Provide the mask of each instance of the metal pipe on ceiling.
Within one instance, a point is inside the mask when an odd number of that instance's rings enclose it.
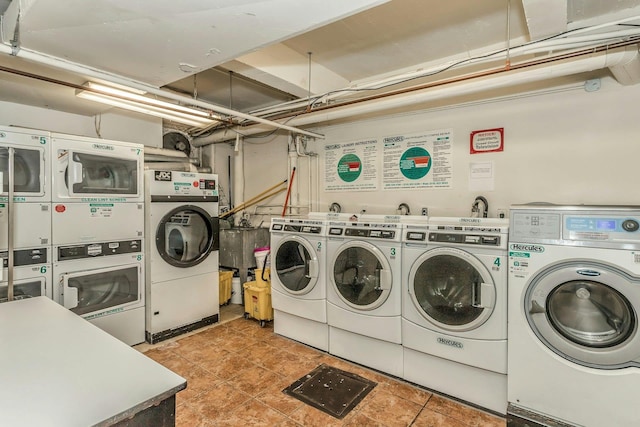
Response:
[[[634,44],[614,49],[604,49],[597,52],[591,49],[554,58],[547,58],[517,65],[511,64],[508,70],[504,67],[473,75],[437,82],[341,104],[319,108],[310,112],[279,118],[295,126],[302,126],[327,122],[370,113],[375,113],[455,96],[472,94],[488,90],[514,86],[521,84],[535,82],[611,67],[625,62],[638,55],[638,46]],[[205,137],[196,138],[192,141],[194,146],[203,146],[235,138],[236,132],[231,129],[223,129]],[[245,136],[253,135],[270,131],[264,126],[257,125],[242,128],[241,133]]]

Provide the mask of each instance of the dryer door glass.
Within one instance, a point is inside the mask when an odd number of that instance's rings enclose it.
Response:
[[[382,304],[388,294],[388,290],[385,291],[384,287],[381,281],[383,266],[378,258],[374,253],[367,249],[359,246],[349,247],[340,252],[335,261],[333,268],[333,275],[337,290],[343,299],[354,306],[358,306],[364,308],[375,308]]]
[[[93,270],[89,272],[68,275],[65,279],[63,294],[64,306],[79,315],[100,311],[137,301],[140,293],[139,267],[136,265],[121,268]]]
[[[44,283],[43,284],[44,279],[41,280],[21,281],[14,282],[14,300],[17,300],[35,297],[43,295]],[[2,284],[4,285],[0,285],[0,303],[8,301],[8,288],[6,284]]]
[[[314,258],[313,254],[308,250],[302,242],[294,240],[288,240],[281,244],[277,250],[275,262],[276,272],[278,279],[287,290],[295,294],[307,293],[313,288],[316,278],[312,277],[310,273],[310,265]]]
[[[171,265],[182,268],[194,266],[205,260],[211,251],[215,249],[214,245],[218,240],[217,218],[211,218],[202,208],[188,205],[179,207],[167,213],[159,223],[156,235],[156,246],[162,258]]]
[[[547,301],[547,310],[549,319],[554,328],[566,338],[580,345],[598,348],[614,346],[624,342],[631,334],[635,324],[633,310],[629,302],[622,294],[607,286],[594,281],[581,280],[567,282],[554,289],[549,295]]]
[[[27,196],[40,195],[44,194],[43,183],[41,178],[43,174],[42,151],[35,149],[28,149],[14,148],[14,167],[13,188],[16,195],[23,195]],[[9,187],[8,169],[9,155],[9,151],[7,147],[0,147],[0,172],[3,176],[2,193],[7,194]]]
[[[411,285],[416,302],[428,317],[444,325],[455,326],[473,324],[482,315],[485,308],[478,304],[483,278],[479,271],[467,261],[457,256],[444,254],[430,257],[420,264],[416,271]]]
[[[121,195],[137,195],[139,191],[137,187],[138,179],[138,161],[84,153],[72,152],[70,161],[65,174],[65,183],[71,194],[98,194]]]

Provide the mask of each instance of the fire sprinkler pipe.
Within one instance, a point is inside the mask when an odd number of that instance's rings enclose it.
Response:
[[[420,89],[410,89],[405,92],[391,95],[384,95],[363,101],[355,101],[351,104],[325,108],[288,119],[288,123],[294,126],[301,126],[326,122],[413,105],[455,96],[472,94],[493,89],[508,87],[581,73],[611,67],[626,62],[638,54],[638,48],[636,44],[626,47],[586,54],[567,60],[542,65],[517,67],[513,65],[509,70],[503,68],[490,71],[481,76],[467,77],[445,83],[436,83]],[[228,140],[236,136],[229,133],[236,133],[226,129],[215,132],[208,136],[194,139],[193,146],[202,146]],[[246,127],[242,129],[243,135],[252,135],[269,131],[267,127],[260,125]]]

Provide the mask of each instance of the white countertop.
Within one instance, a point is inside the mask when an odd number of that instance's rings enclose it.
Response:
[[[59,426],[70,427],[74,426],[111,425],[171,396],[186,387],[186,380],[46,297],[39,297],[0,304],[0,426]]]

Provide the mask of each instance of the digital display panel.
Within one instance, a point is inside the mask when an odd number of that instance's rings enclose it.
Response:
[[[614,220],[597,220],[596,222],[596,226],[597,230],[601,230],[614,231],[616,228],[616,221]]]

